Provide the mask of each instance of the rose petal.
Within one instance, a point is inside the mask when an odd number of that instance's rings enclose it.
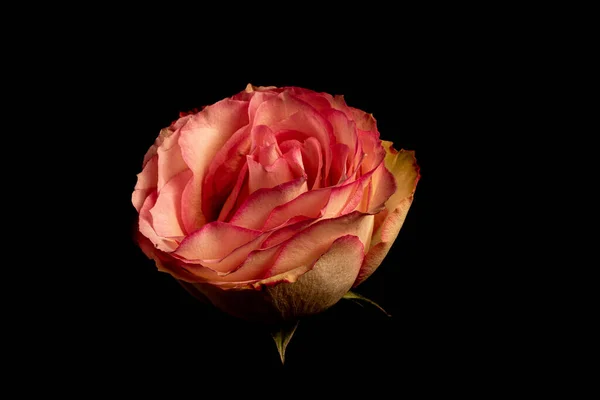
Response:
[[[150,240],[155,247],[164,252],[171,252],[177,248],[178,242],[172,238],[165,238],[158,236],[152,226],[153,222],[150,210],[155,206],[158,196],[157,192],[153,191],[145,200],[141,208],[138,222],[139,226],[138,228],[140,233]]]
[[[386,203],[386,207],[389,211],[395,209],[402,199],[411,195],[415,192],[417,184],[420,178],[420,172],[415,156],[415,152],[403,150],[397,151],[393,148],[393,143],[383,140],[382,144],[386,151],[385,162],[386,167],[394,177],[396,182],[397,188],[396,192],[392,195]]]
[[[156,156],[154,156],[147,162],[142,171],[142,172],[137,175],[137,182],[132,195],[132,202],[134,206],[139,213],[144,202],[150,193],[156,189],[158,174],[158,160]]]
[[[191,232],[203,225],[207,221],[202,212],[202,183],[211,161],[218,152],[238,129],[248,124],[248,102],[226,99],[207,107],[199,113],[194,115],[181,130],[181,135],[179,139],[183,158],[193,173],[193,178],[186,187],[183,194],[182,218],[186,231]],[[197,145],[202,142],[202,146]]]
[[[218,221],[227,221],[232,211],[240,198],[244,198],[247,191],[248,173],[248,166],[245,162],[241,171],[237,177],[236,183],[233,189],[227,198],[219,214]]]
[[[250,195],[229,221],[237,226],[253,229],[261,229],[266,220],[273,209],[281,205],[289,202],[296,198],[301,194],[307,191],[306,178],[301,177],[271,188],[264,188],[256,191]]]
[[[309,136],[314,136],[319,142],[324,153],[325,163],[325,176],[329,170],[331,162],[330,145],[335,143],[335,137],[330,123],[313,107],[309,104],[286,92],[283,92],[277,96],[266,101],[259,106],[256,113],[256,118],[253,123],[256,125],[261,124],[270,126],[273,131],[277,132],[281,130],[292,130],[299,131]]]
[[[379,229],[373,236],[372,245],[365,258],[358,276],[353,286],[356,287],[370,276],[379,266],[389,251],[395,240],[403,224],[413,199],[411,196],[402,200],[395,210],[389,213]]]
[[[318,140],[312,137],[304,141],[302,150],[303,162],[308,179],[308,186],[313,190],[321,187],[323,161],[322,156],[321,147]]]
[[[183,159],[180,146],[178,143],[180,136],[181,129],[177,129],[173,134],[165,137],[162,143],[157,149],[158,165],[158,178],[157,189],[160,191],[164,185],[181,172],[189,168]]]
[[[214,220],[237,182],[238,177],[245,165],[246,160],[245,155],[248,154],[250,146],[249,128],[246,126],[239,129],[225,144],[217,153],[211,163],[203,183],[202,196],[202,210],[208,222]]]
[[[232,271],[236,270],[246,259],[251,251],[261,248],[265,239],[269,237],[269,233],[263,233],[251,241],[236,248],[224,257],[215,259],[206,259],[192,260],[182,257],[175,253],[170,253],[181,261],[187,270],[194,275],[197,281],[214,281],[219,279],[218,276],[226,276]]]
[[[264,231],[273,229],[287,222],[288,220],[297,216],[304,216],[310,218],[316,218],[322,215],[321,210],[328,203],[331,192],[331,188],[324,188],[303,193],[296,198],[286,203],[272,209],[262,228]]]
[[[294,131],[303,133],[307,137],[315,137],[319,142],[324,160],[325,169],[323,171],[323,177],[326,181],[331,167],[332,158],[331,147],[335,142],[335,138],[332,131],[331,124],[311,107],[294,114],[288,118],[272,125],[271,128],[275,131]],[[277,138],[281,141],[282,137],[276,133]]]
[[[187,260],[218,260],[224,258],[237,248],[244,245],[260,236],[261,232],[240,227],[227,223],[216,221],[205,225],[200,229],[186,237],[174,253],[176,256],[181,257]],[[218,272],[227,272],[226,270],[222,271]]]
[[[271,165],[266,167],[253,160],[251,156],[247,156],[247,162],[249,174],[249,195],[262,188],[271,188],[294,179],[294,175],[289,164],[285,158],[280,158]]]
[[[374,171],[384,160],[386,152],[377,136],[370,132],[359,130],[359,140],[361,144],[362,150],[365,154],[362,160],[361,169],[362,174],[365,174],[370,171]]]
[[[354,169],[350,166],[356,165],[362,156],[361,152],[359,152],[359,145],[358,132],[355,124],[352,120],[348,119],[344,113],[338,110],[330,109],[324,113],[324,115],[332,125],[334,133],[336,137],[337,143],[345,144],[349,148],[350,161],[348,167],[349,173],[353,173]]]
[[[260,249],[266,249],[270,247],[275,246],[281,243],[290,238],[300,231],[307,227],[307,226],[315,222],[313,219],[306,218],[302,220],[296,221],[285,226],[281,228],[274,230],[262,244]],[[295,219],[299,219],[299,215],[293,218]]]
[[[317,259],[319,255],[324,253],[329,246],[338,238],[345,235],[353,235],[358,236],[363,245],[367,248],[370,242],[373,225],[373,215],[358,213],[352,213],[341,217],[333,219],[328,219],[319,221],[297,234],[287,241],[281,244],[281,249],[267,275],[267,277],[277,275]]]
[[[262,91],[260,92],[254,92],[251,99],[250,99],[248,111],[249,123],[251,127],[255,127],[256,114],[259,107],[264,103],[272,98],[277,97],[278,93],[271,91]]]
[[[157,235],[164,237],[179,237],[185,235],[181,220],[181,201],[183,190],[192,177],[192,173],[189,169],[184,171],[175,176],[158,191],[158,197],[155,205],[150,211],[152,218],[152,226]]]
[[[162,144],[164,140],[182,127],[186,124],[191,115],[187,115],[189,116],[184,116],[175,121],[167,128],[161,130],[153,145],[149,148],[144,157],[143,166],[145,166],[147,162],[157,154],[157,150]]]
[[[283,319],[290,319],[319,313],[336,304],[350,289],[356,278],[364,257],[364,245],[357,236],[345,235],[334,240],[325,253],[312,265],[302,266],[281,274],[256,283],[252,286],[259,287],[265,287],[265,291]]]
[[[347,162],[349,155],[350,151],[347,145],[339,143],[335,143],[331,148],[332,152],[332,161],[331,170],[329,176],[329,185],[332,186],[337,185],[343,182],[348,178],[347,173]]]
[[[268,146],[261,146],[257,149],[258,153],[257,155],[259,163],[265,167],[273,164],[276,160],[282,156],[281,152],[278,147],[277,143],[274,143]]]
[[[325,252],[335,239],[348,234],[358,236],[363,244],[368,248],[373,225],[373,215],[355,212],[341,217],[317,221],[289,239],[269,248],[256,250],[250,253],[245,261],[237,270],[226,276],[220,278],[219,282],[239,282],[266,278],[312,262]]]
[[[251,153],[254,153],[255,149],[261,146],[266,146],[277,143],[276,137],[273,132],[268,126],[262,125],[257,125],[253,127],[252,126],[250,135],[251,139]]]
[[[353,121],[355,122],[358,129],[366,131],[377,131],[378,136],[379,135],[376,124],[376,120],[372,114],[363,111],[352,107],[348,107],[352,116]]]
[[[306,177],[305,168],[303,162],[301,146],[297,146],[288,150],[288,151],[284,153],[283,158],[285,158],[289,165],[292,171],[294,176],[302,176]]]
[[[177,279],[181,279],[193,281],[197,281],[197,278],[183,267],[179,265],[171,259],[170,259],[168,255],[157,250],[151,241],[140,232],[136,236],[136,240],[145,255],[149,258],[154,260],[158,271],[167,273],[176,278]]]
[[[367,206],[367,210],[372,210],[380,209],[393,194],[397,192],[397,185],[394,177],[386,167],[384,163],[381,163],[379,167],[374,172],[371,179],[371,185]]]

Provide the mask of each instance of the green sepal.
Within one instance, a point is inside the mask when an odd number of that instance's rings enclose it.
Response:
[[[386,316],[390,317],[392,316],[388,313],[380,306],[375,302],[357,293],[350,291],[343,296],[343,299],[351,300],[362,306],[361,302],[365,302],[369,304],[374,306],[384,313]]]

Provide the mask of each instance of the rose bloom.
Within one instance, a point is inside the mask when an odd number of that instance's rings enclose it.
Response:
[[[338,302],[350,289],[367,279],[382,262],[398,234],[411,204],[420,175],[413,151],[394,150],[391,142],[381,141],[375,120],[372,115],[346,105],[344,98],[295,87],[257,87],[249,85],[244,91],[193,113],[183,114],[160,134],[145,156],[131,200],[139,213],[137,239],[144,253],[154,260],[159,270],[171,274],[190,292],[235,316],[251,320],[276,321],[318,313]]]

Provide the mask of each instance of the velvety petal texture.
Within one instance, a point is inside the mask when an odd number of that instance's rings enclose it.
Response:
[[[132,196],[132,203],[139,214],[137,240],[143,252],[156,263],[158,270],[172,275],[191,293],[238,317],[273,322],[318,313],[338,302],[349,289],[367,279],[384,260],[400,230],[412,203],[420,175],[413,151],[394,150],[391,142],[381,140],[373,115],[347,105],[343,97],[296,87],[249,86],[242,92],[196,111],[184,113],[168,127],[161,130],[155,142],[145,155]]]

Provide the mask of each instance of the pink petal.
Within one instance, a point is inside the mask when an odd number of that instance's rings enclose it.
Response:
[[[297,147],[294,147],[285,152],[283,156],[287,161],[294,176],[302,176],[306,177],[306,174],[302,156],[302,148],[299,144]]]
[[[306,178],[301,177],[271,188],[264,188],[256,191],[250,195],[236,212],[230,220],[230,224],[251,229],[261,229],[267,218],[274,208],[291,201],[296,198],[301,194],[307,191]]]
[[[310,218],[318,218],[321,214],[321,209],[328,203],[331,192],[330,188],[309,191],[286,203],[272,209],[262,229],[266,231],[277,227],[287,222],[288,220],[297,216],[304,216]]]
[[[420,170],[416,160],[414,151],[408,151],[404,150],[396,151],[393,147],[391,142],[383,141],[383,146],[386,150],[385,163],[386,168],[389,170],[396,180],[397,190],[389,199],[386,203],[386,207],[390,210],[395,209],[402,199],[411,195],[415,192],[417,184],[420,178]]]
[[[253,160],[251,156],[247,156],[247,162],[249,174],[249,194],[251,194],[257,190],[263,188],[271,188],[294,179],[294,176],[289,164],[285,158],[280,158],[271,165],[266,167]]]
[[[331,148],[332,154],[332,163],[330,172],[329,177],[329,185],[332,186],[337,185],[343,182],[348,178],[347,173],[347,160],[348,160],[350,151],[347,145],[339,143],[335,143]]]
[[[348,119],[353,119],[352,113],[350,109],[347,105],[345,101],[345,99],[343,95],[335,95],[331,100],[331,104],[334,109],[342,112],[346,115]]]
[[[217,153],[211,163],[203,183],[202,196],[202,211],[208,221],[215,220],[221,208],[232,191],[237,181],[238,177],[245,165],[246,160],[245,155],[248,154],[250,146],[249,128],[245,125],[235,133]]]
[[[176,249],[178,244],[175,239],[159,237],[152,226],[153,220],[150,211],[155,205],[158,197],[157,191],[153,191],[146,199],[140,210],[139,221],[138,219],[139,229],[138,227],[140,233],[151,241],[154,246],[158,249],[165,252],[170,252]]]
[[[192,281],[197,281],[198,279],[192,274],[173,260],[169,255],[156,249],[153,243],[147,238],[139,232],[137,233],[136,239],[139,246],[147,257],[154,260],[157,268],[159,271],[167,273],[178,279],[182,279]]]
[[[180,256],[176,253],[171,253],[176,257],[180,259],[187,270],[201,280],[218,280],[220,276],[225,276],[234,271],[246,260],[250,252],[261,247],[264,241],[270,235],[267,233],[263,233],[251,241],[236,248],[224,257],[215,259],[207,259],[189,260]]]
[[[299,111],[312,107],[289,93],[285,91],[265,101],[257,107],[254,120],[253,121],[253,126],[260,125],[272,126],[275,123],[286,119]]]
[[[190,232],[205,224],[206,218],[202,212],[202,182],[208,170],[210,163],[218,152],[238,129],[248,124],[247,102],[226,99],[205,108],[199,113],[194,115],[181,130],[181,135],[179,139],[183,158],[193,173],[193,178],[184,190],[182,211],[183,223],[186,231]]]
[[[329,109],[324,115],[332,125],[334,134],[338,143],[344,144],[348,147],[351,163],[349,163],[349,167],[353,164],[357,164],[362,155],[359,151],[359,144],[358,133],[355,123],[346,117],[346,116],[343,112],[333,109]],[[354,172],[354,169],[349,168],[350,172]]]
[[[165,137],[162,143],[157,149],[158,165],[158,181],[157,188],[160,191],[164,185],[181,172],[189,168],[183,159],[180,146],[178,142],[181,130],[179,129],[172,134]]]
[[[228,219],[237,202],[239,197],[244,197],[243,194],[248,181],[248,166],[245,162],[241,171],[237,177],[236,183],[234,187],[221,209],[218,219],[218,221],[224,221]],[[246,189],[247,192],[247,186]]]
[[[357,127],[364,131],[377,131],[376,121],[372,114],[369,114],[361,110],[352,107],[348,107],[352,116],[352,118],[355,122]]]
[[[397,187],[396,182],[394,177],[385,166],[383,162],[374,172],[371,179],[372,187],[370,188],[369,199],[367,207],[368,210],[373,211],[381,208],[396,191]]]
[[[389,251],[395,240],[403,224],[413,199],[411,195],[409,198],[404,198],[393,212],[389,213],[378,231],[374,233],[373,238],[372,245],[365,258],[358,276],[353,286],[356,287],[370,276],[379,266]]]
[[[302,151],[303,161],[308,178],[308,185],[312,190],[320,188],[322,185],[322,172],[323,162],[321,148],[318,140],[312,137],[304,141]]]
[[[293,236],[297,233],[305,228],[309,225],[315,222],[313,219],[307,219],[309,218],[293,223],[289,224],[273,231],[265,241],[261,244],[261,249],[266,249],[270,247],[275,246],[287,240]]]
[[[189,170],[185,170],[174,177],[158,191],[158,197],[155,205],[150,211],[152,218],[152,225],[157,235],[167,238],[185,236],[181,220],[181,201],[183,190],[190,180],[193,173]]]
[[[258,162],[265,167],[273,164],[276,160],[282,156],[281,152],[276,142],[272,144],[267,146],[260,146],[257,150]]]
[[[374,171],[384,160],[386,153],[378,137],[371,132],[368,132],[359,130],[359,139],[363,152],[365,155],[362,160],[361,169],[362,174],[365,174],[370,171]]]
[[[307,105],[303,110],[292,115],[286,119],[276,123],[271,126],[272,130],[276,132],[283,131],[296,131],[304,134],[306,138],[313,137],[319,141],[324,159],[325,170],[322,172],[326,180],[330,169],[332,157],[331,152],[331,145],[335,144],[335,138],[333,134],[331,125],[324,117],[311,107]],[[284,140],[278,133],[276,135],[279,141]],[[287,139],[295,139],[295,137],[284,138]]]
[[[182,242],[174,254],[187,260],[217,260],[222,259],[231,253],[237,248],[246,244],[260,236],[262,232],[243,228],[231,224],[215,221],[203,226],[202,228],[187,236]]]
[[[248,110],[249,122],[250,126],[255,126],[256,114],[259,107],[264,103],[272,98],[277,97],[278,93],[272,92],[266,91],[268,92],[255,92],[250,101]]]
[[[252,126],[250,135],[251,139],[251,152],[254,152],[257,147],[261,146],[266,146],[277,143],[276,137],[273,132],[270,128],[264,125],[257,125],[253,127]]]
[[[354,181],[343,185],[337,186],[332,188],[330,198],[323,210],[323,217],[326,218],[336,217],[352,211],[358,207],[361,201],[365,187],[368,183],[374,171],[370,171]]]
[[[158,160],[156,156],[154,156],[147,162],[142,171],[142,172],[137,175],[137,182],[132,195],[132,202],[139,214],[144,202],[150,193],[156,189],[158,174]]]
[[[253,284],[257,288],[264,287],[264,291],[283,319],[292,319],[319,313],[334,305],[348,292],[356,278],[364,257],[364,246],[358,237],[351,235],[346,235],[336,239],[314,264],[301,266],[287,272]]]
[[[191,115],[189,115],[180,118],[172,123],[168,128],[161,129],[161,130],[153,145],[150,147],[144,157],[143,166],[145,166],[147,162],[157,154],[157,150],[162,144],[164,140],[182,127],[186,124]]]
[[[285,241],[268,248],[251,251],[246,260],[237,270],[226,276],[220,278],[220,282],[227,283],[264,279],[313,262],[328,249],[335,239],[348,234],[358,236],[366,249],[369,245],[373,224],[373,215],[358,213],[353,213],[338,218],[321,220],[311,225]]]
[[[309,265],[301,266],[285,274],[257,282],[257,280],[232,282],[190,283],[182,282],[182,286],[192,294],[204,301],[208,300],[222,310],[237,317],[254,321],[274,322],[301,317],[321,312],[338,302],[350,288],[355,279],[364,256],[363,246],[359,239],[354,236],[343,236],[335,241],[317,261]]]
[[[329,148],[331,144],[335,143],[335,139],[331,125],[316,109],[309,104],[284,91],[276,97],[272,98],[261,104],[257,110],[254,125],[262,124],[267,125],[275,132],[282,130],[293,130],[301,132],[309,137],[314,136],[319,142],[324,153],[325,163],[325,176],[329,170],[331,162],[331,156]]]
[[[286,140],[278,143],[279,149],[280,149],[282,153],[286,153],[292,149],[296,148],[300,148],[300,150],[303,146],[303,144],[298,140],[293,139],[291,140]]]
[[[364,247],[368,248],[371,237],[373,225],[373,215],[364,214],[356,212],[338,218],[321,220],[300,232],[287,241],[280,244],[281,248],[266,277],[277,275],[288,271],[299,266],[307,264],[315,260],[328,249],[335,240],[340,237],[346,235],[353,235],[358,236]]]

